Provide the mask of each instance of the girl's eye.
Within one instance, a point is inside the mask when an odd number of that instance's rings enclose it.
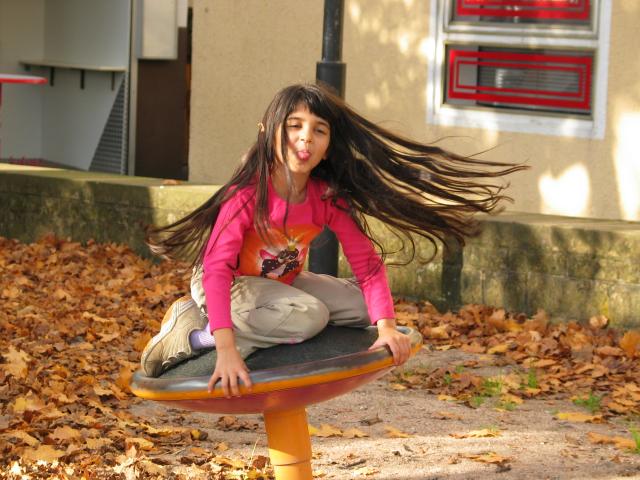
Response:
[[[288,124],[287,127],[290,128],[301,128],[301,125],[296,123],[294,124]]]
[[[316,132],[321,134],[324,135],[327,133],[324,129],[316,129]]]

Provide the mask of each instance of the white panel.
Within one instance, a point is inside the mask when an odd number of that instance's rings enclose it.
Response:
[[[48,87],[44,85],[24,85],[4,84],[2,91],[2,104],[0,108],[0,157],[20,162],[23,157],[32,161],[42,158],[42,112],[43,93]],[[42,57],[44,46],[44,16],[45,8],[43,0],[0,0],[0,73],[23,74],[27,73],[19,63],[20,59],[26,57]]]
[[[188,0],[178,0],[177,11],[177,24],[178,28],[186,28],[188,23],[188,11],[189,5]]]
[[[84,170],[88,170],[117,94],[124,74],[116,74],[115,90],[111,90],[111,75],[98,72],[86,71],[85,88],[80,89],[80,71],[61,69],[56,71],[55,86],[46,90],[44,106],[44,153],[48,160]]]
[[[130,0],[46,0],[45,38],[45,58],[69,63],[111,66],[127,66],[129,57]]]
[[[139,26],[138,31],[138,58],[143,59],[163,59],[170,60],[177,59],[178,47],[177,25],[178,5],[177,0],[140,0],[138,15]]]

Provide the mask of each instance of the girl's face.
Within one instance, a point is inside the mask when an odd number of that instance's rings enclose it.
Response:
[[[296,108],[285,120],[285,128],[287,135],[287,143],[286,147],[287,157],[287,164],[292,174],[296,177],[308,177],[313,169],[326,157],[330,142],[330,127],[327,121],[311,113],[305,105],[299,104]],[[282,164],[284,163],[281,153],[281,138],[280,131],[278,127],[276,134],[275,144],[277,161]]]

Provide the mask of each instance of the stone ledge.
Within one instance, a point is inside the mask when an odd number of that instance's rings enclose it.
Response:
[[[478,237],[470,239],[463,250],[444,259],[440,253],[429,265],[414,261],[405,267],[388,267],[393,294],[430,300],[441,308],[455,308],[464,303],[483,303],[531,313],[542,307],[556,317],[583,319],[595,314],[608,315],[615,324],[640,326],[640,269],[636,268],[640,259],[640,223],[563,217],[509,212],[496,217],[483,218],[484,230]],[[143,240],[143,225],[165,224],[176,220],[198,207],[216,191],[217,186],[193,184],[163,185],[163,180],[86,172],[0,164],[0,235],[30,242],[49,231],[82,242],[91,239],[126,243],[141,255],[150,256]],[[418,253],[428,256],[432,250],[428,242],[417,242]],[[379,226],[373,227],[391,246],[396,240]],[[341,257],[340,267],[341,276],[350,274],[346,260]]]

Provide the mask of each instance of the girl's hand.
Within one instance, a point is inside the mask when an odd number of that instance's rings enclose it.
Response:
[[[212,392],[217,381],[220,380],[225,397],[240,396],[238,381],[239,377],[250,392],[252,385],[249,375],[249,370],[237,350],[235,344],[235,340],[232,329],[228,328],[224,328],[215,331],[214,335],[216,342],[217,357],[215,369],[208,383],[208,392]]]
[[[377,322],[378,332],[378,338],[374,344],[368,350],[372,350],[380,347],[386,345],[390,348],[394,359],[394,364],[397,366],[401,365],[407,361],[410,355],[411,347],[411,343],[409,337],[397,330],[395,320],[391,319],[382,319]]]
[[[217,350],[217,356],[216,367],[208,383],[208,392],[212,392],[217,381],[220,380],[220,384],[224,393],[225,397],[229,398],[232,396],[240,396],[238,380],[240,378],[246,387],[251,390],[252,384],[248,373],[249,371],[245,363],[235,348]]]

